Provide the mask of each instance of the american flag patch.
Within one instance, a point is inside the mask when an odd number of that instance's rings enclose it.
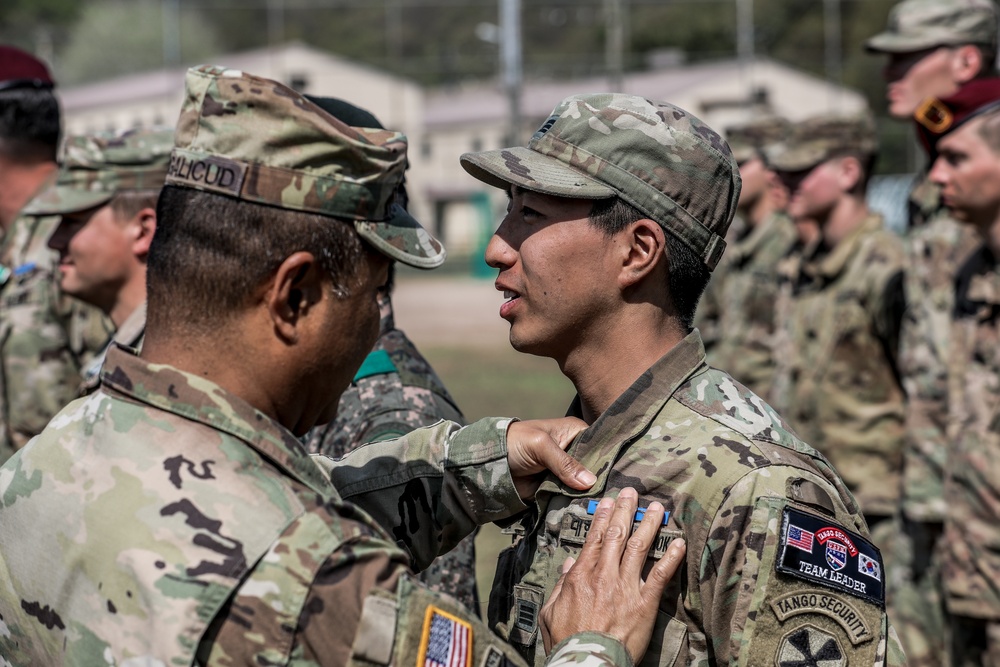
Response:
[[[430,605],[426,613],[418,656],[417,667],[470,667],[472,652],[472,624]]]
[[[813,548],[814,533],[805,530],[795,525],[789,524],[787,538],[787,544],[795,547],[801,550],[811,553]]]

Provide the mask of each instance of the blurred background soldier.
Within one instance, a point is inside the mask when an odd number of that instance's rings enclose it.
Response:
[[[63,295],[57,285],[57,257],[45,244],[58,218],[29,215],[17,217],[20,210],[56,175],[56,156],[60,132],[60,115],[52,80],[45,65],[27,53],[8,47],[0,47],[0,221],[4,234],[0,255],[0,463],[40,430],[57,411],[77,395],[81,370],[107,340],[109,325],[98,310]]]
[[[59,216],[60,221],[47,244],[59,254],[59,285],[63,292],[98,307],[112,322],[116,331],[108,346],[114,343],[139,349],[145,328],[146,262],[150,243],[156,228],[156,202],[166,174],[173,142],[173,129],[154,129],[71,137],[67,141],[58,181],[33,200],[28,209],[31,214]],[[93,391],[99,383],[99,373],[106,351],[106,347],[83,371],[81,394]]]
[[[896,551],[899,561],[892,614],[910,664],[917,667],[947,664],[939,563],[934,557],[946,514],[943,485],[947,455],[947,363],[956,274],[964,261],[981,242],[973,227],[955,219],[940,202],[940,187],[927,177],[930,160],[910,193],[909,228],[905,241],[907,255],[906,284],[907,305],[900,333],[899,369],[907,400],[901,509],[902,530]],[[908,123],[927,101],[955,94],[971,82],[996,75],[997,12],[995,0],[905,0],[893,7],[886,30],[866,41],[867,50],[886,55],[884,73],[889,114]]]
[[[858,500],[876,543],[885,551],[899,500],[903,428],[903,396],[896,369],[898,331],[904,305],[902,286],[903,250],[899,238],[883,229],[882,218],[869,210],[865,202],[866,187],[877,146],[872,119],[868,115],[814,117],[796,125],[791,139],[772,155],[772,164],[790,189],[789,215],[817,221],[821,238],[804,256],[790,291],[789,321],[779,323],[790,328],[790,359],[782,372],[789,372],[789,404],[779,406],[798,433],[828,457]]]
[[[953,667],[1000,664],[1000,504],[1000,432],[998,416],[1000,401],[1000,190],[1000,80],[986,79],[969,83],[952,96],[929,102],[917,116],[920,129],[936,157],[929,178],[941,188],[942,200],[956,218],[973,226],[982,242],[958,270],[948,369],[948,450],[944,497],[946,508],[944,532],[939,544]]]
[[[389,266],[389,278],[379,292],[380,325],[378,339],[348,388],[342,393],[335,420],[311,430],[305,439],[306,448],[311,452],[339,458],[366,442],[395,438],[443,419],[465,424],[464,417],[441,380],[405,333],[395,326],[391,297],[394,282],[395,264]],[[464,539],[449,553],[437,559],[419,575],[420,580],[434,590],[446,593],[458,599],[472,612],[479,614],[479,607],[475,571],[474,533]],[[306,97],[349,126],[384,129],[382,124],[370,113],[338,98]],[[405,209],[408,205],[405,187],[402,181],[396,194],[397,203]]]
[[[727,139],[739,167],[742,184],[737,213],[744,221],[741,234],[733,238],[727,234],[727,248],[711,279],[698,309],[696,324],[703,333],[710,364],[727,372],[762,397],[769,393],[774,372],[773,341],[778,284],[777,266],[796,241],[795,229],[786,214],[787,190],[767,164],[764,151],[786,138],[790,125],[784,118],[768,117],[747,124],[728,128]]]

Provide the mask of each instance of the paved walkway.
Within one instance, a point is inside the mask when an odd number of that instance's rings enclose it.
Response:
[[[508,345],[509,324],[499,317],[499,308],[503,301],[503,295],[494,288],[493,279],[477,279],[456,276],[426,277],[403,276],[397,282],[393,299],[397,325],[420,347],[495,347]]]

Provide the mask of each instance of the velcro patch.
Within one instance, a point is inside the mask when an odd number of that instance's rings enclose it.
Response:
[[[472,654],[473,630],[471,624],[434,606],[428,606],[422,632],[417,663],[417,667],[470,667]]]
[[[826,519],[787,507],[784,511],[776,568],[778,572],[792,576],[840,591],[875,604],[884,609],[885,592],[880,551],[869,540]]]
[[[165,182],[171,184],[217,192],[232,196],[240,196],[247,169],[244,163],[213,155],[199,155],[174,148]]]
[[[790,618],[803,614],[818,614],[827,616],[837,622],[845,631],[852,644],[858,645],[873,639],[874,635],[860,610],[854,607],[849,600],[824,590],[815,589],[792,592],[771,600],[770,604],[777,618],[783,622]]]

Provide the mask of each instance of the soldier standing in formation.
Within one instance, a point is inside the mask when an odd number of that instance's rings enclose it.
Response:
[[[55,177],[60,128],[59,108],[47,68],[31,55],[10,47],[0,47],[0,227],[3,235],[0,250],[0,462],[4,461],[42,429],[52,416],[77,394],[81,371],[106,341],[110,326],[98,309],[64,295],[58,288],[57,255],[45,245],[59,218],[51,216],[18,215],[25,205]]]
[[[401,133],[348,127],[282,84],[239,72],[206,66],[191,70],[148,262],[148,327],[141,357],[122,347],[108,350],[99,391],[68,405],[34,441],[0,468],[0,652],[10,664],[267,664],[280,665],[410,664],[518,665],[518,657],[458,603],[426,590],[407,575],[407,553],[422,567],[479,521],[500,520],[522,509],[538,487],[537,473],[549,466],[569,488],[589,488],[595,477],[558,448],[580,430],[570,419],[535,423],[490,418],[464,428],[447,422],[393,441],[368,445],[341,463],[309,459],[298,437],[335,414],[337,401],[377,337],[377,295],[391,261],[433,264],[443,250],[393,199],[404,172],[406,143]],[[684,554],[677,542],[641,583],[639,567],[663,517],[661,504],[647,506],[648,519],[630,539],[636,493],[623,493],[617,504],[605,499],[593,520],[597,533],[566,578],[546,627],[556,663],[626,664],[644,654],[661,594]]]
[[[341,396],[336,416],[333,420],[310,431],[304,440],[308,452],[340,458],[365,443],[396,438],[419,428],[444,420],[465,424],[465,419],[455,402],[431,366],[404,332],[396,327],[391,298],[395,269],[390,265],[388,281],[379,290],[380,323],[378,339],[349,386]],[[433,590],[451,595],[478,614],[479,608],[475,563],[474,533],[461,540],[453,550],[437,559],[425,570],[419,573],[419,579]],[[349,126],[384,129],[381,123],[370,113],[342,100],[307,96],[310,100]],[[408,201],[405,184],[401,183],[396,195],[396,203],[406,210]],[[444,260],[443,255],[435,260],[435,267]]]
[[[789,216],[817,221],[820,235],[817,243],[803,255],[796,274],[790,277],[790,306],[780,308],[789,315],[780,325],[788,328],[789,349],[777,352],[783,361],[780,372],[787,373],[787,404],[777,408],[786,412],[792,427],[829,459],[859,502],[875,542],[884,550],[890,543],[893,517],[899,501],[903,426],[903,396],[896,368],[899,323],[904,306],[902,285],[903,251],[899,239],[884,229],[881,218],[865,206],[865,191],[876,152],[874,125],[869,116],[822,116],[798,123],[788,141],[771,155],[772,164],[790,189]]]
[[[947,512],[943,490],[945,469],[950,449],[947,433],[947,363],[950,346],[950,323],[954,307],[955,280],[959,267],[982,241],[971,226],[955,219],[941,203],[939,187],[929,179],[925,168],[911,191],[909,228],[905,240],[907,255],[906,282],[907,305],[900,333],[899,369],[906,394],[906,428],[900,510],[902,529],[897,551],[900,570],[893,600],[893,618],[911,666],[923,667],[947,664],[947,646],[939,563],[936,554]],[[905,0],[893,8],[887,29],[866,41],[868,51],[885,54],[888,110],[892,117],[909,122],[927,101],[955,94],[971,82],[995,75],[998,11],[994,0]]]
[[[941,563],[951,667],[1000,664],[1000,505],[1000,430],[997,423],[1000,400],[1000,183],[1000,79],[984,79],[971,82],[951,96],[932,100],[917,117],[920,131],[935,159],[928,177],[941,189],[942,201],[956,219],[973,227],[982,242],[958,269],[949,343],[947,402],[949,411],[947,464],[944,488],[945,518],[944,533],[937,545]]]
[[[599,475],[591,491],[577,491],[551,480],[543,483],[529,512],[519,518],[520,539],[501,555],[489,604],[489,622],[537,666],[546,657],[538,630],[538,609],[553,590],[563,561],[576,553],[587,532],[593,496],[634,485],[640,492],[640,505],[660,500],[669,512],[659,536],[659,546],[682,534],[687,543],[686,570],[662,598],[653,640],[643,665],[902,664],[903,659],[885,613],[881,559],[853,497],[827,462],[791,432],[776,412],[726,374],[706,366],[704,348],[691,323],[701,294],[720,255],[741,192],[738,168],[724,140],[695,117],[672,105],[621,94],[597,94],[565,98],[525,146],[461,156],[470,175],[509,194],[508,212],[486,250],[486,261],[500,271],[495,286],[507,296],[499,314],[510,323],[510,343],[519,351],[554,358],[579,392],[569,411],[590,425],[568,451]]]
[[[778,285],[777,268],[779,261],[789,253],[796,240],[795,229],[786,214],[787,191],[766,162],[766,152],[787,136],[789,121],[774,117],[766,117],[727,129],[727,141],[739,166],[742,185],[736,214],[744,220],[743,234],[727,241],[726,251],[715,270],[699,306],[695,323],[702,332],[710,364],[725,370],[759,396],[769,396],[774,371],[773,342]]]
[[[58,216],[60,220],[47,244],[59,254],[60,286],[63,292],[99,308],[115,326],[115,335],[82,373],[81,395],[93,392],[99,384],[100,370],[108,349],[115,344],[140,350],[145,327],[146,295],[146,263],[150,244],[156,228],[156,204],[166,173],[173,142],[173,130],[153,129],[71,137],[67,140],[58,181],[30,203],[28,212],[35,215]]]

